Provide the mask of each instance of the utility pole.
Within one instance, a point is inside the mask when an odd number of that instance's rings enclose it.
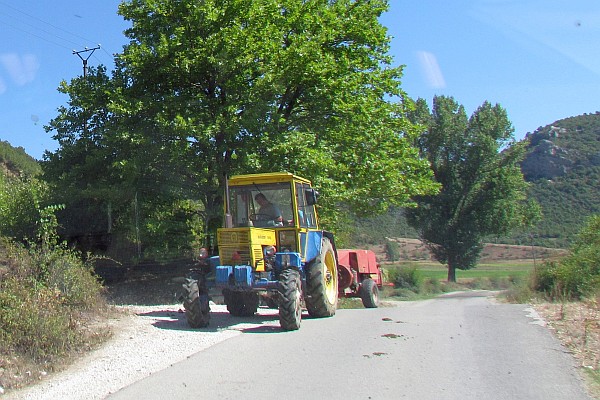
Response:
[[[76,55],[82,60],[83,64],[83,75],[84,79],[87,79],[87,71],[88,59],[93,55],[94,51],[100,49],[100,43],[99,45],[91,49],[87,47],[83,50],[78,51],[74,50],[73,49],[73,54]],[[84,132],[87,133],[87,121],[84,121]],[[85,58],[81,55],[85,53],[89,53]]]
[[[85,81],[87,78],[87,66],[89,58],[93,55],[94,51],[100,49],[100,43],[96,47],[92,48],[85,47],[85,49],[79,51],[73,50],[73,55],[77,55],[81,59],[83,63],[83,76]],[[110,236],[112,225],[112,205],[109,199],[107,206],[107,213],[108,227],[107,232]],[[139,227],[137,227],[137,219],[136,221],[137,234],[138,248],[138,255],[141,254],[141,244],[139,240]],[[87,134],[88,129],[87,122],[84,117],[84,133]],[[136,219],[137,217],[137,191],[136,193],[135,201],[136,211]],[[81,55],[85,53],[89,53],[86,57]]]
[[[93,55],[94,51],[100,49],[100,45],[97,45],[99,46],[90,49],[90,48],[85,47],[85,49],[79,51],[73,50],[73,54],[76,55],[82,60],[83,64],[83,75],[85,79],[87,76],[87,65],[88,59]],[[89,51],[89,56],[88,54],[86,58],[81,55],[84,53],[88,53]]]

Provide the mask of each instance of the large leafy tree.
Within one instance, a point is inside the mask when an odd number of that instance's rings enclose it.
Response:
[[[388,51],[389,37],[377,18],[388,8],[387,1],[337,0],[132,0],[121,3],[119,13],[133,25],[125,32],[130,42],[116,58],[116,68],[110,77],[104,67],[90,72],[87,82],[79,77],[60,89],[71,97],[68,107],[61,108],[49,127],[61,145],[55,153],[46,155],[46,176],[58,185],[85,191],[87,205],[90,199],[117,214],[119,206],[141,201],[148,206],[147,213],[156,215],[156,207],[187,199],[197,201],[207,227],[221,223],[223,181],[230,174],[284,170],[311,178],[323,193],[323,217],[334,225],[338,203],[345,202],[353,212],[383,211],[393,204],[405,204],[414,195],[429,193],[434,186],[426,163],[412,144],[418,130],[406,118],[408,99],[400,87],[401,67],[393,67]]]
[[[424,99],[418,99],[414,119],[424,126],[425,130],[418,140],[422,154],[428,158],[436,180],[442,186],[439,194],[416,197],[417,207],[407,211],[408,222],[415,229],[438,261],[448,266],[448,281],[456,281],[456,269],[466,270],[474,267],[480,255],[484,239],[492,235],[505,235],[513,228],[522,224],[535,217],[537,208],[526,200],[526,185],[519,166],[525,151],[524,143],[516,143],[512,135],[513,129],[505,110],[500,106],[485,102],[468,119],[463,107],[450,97],[434,97],[431,113]]]

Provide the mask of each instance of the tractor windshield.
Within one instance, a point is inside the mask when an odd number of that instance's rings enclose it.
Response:
[[[271,183],[269,184],[260,184],[237,186],[231,186],[229,189],[229,203],[233,226],[238,227],[252,226],[259,227],[272,227],[289,226],[294,224],[293,217],[293,208],[291,187],[291,183]]]

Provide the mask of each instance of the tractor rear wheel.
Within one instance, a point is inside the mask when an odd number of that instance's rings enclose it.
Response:
[[[195,279],[188,278],[183,286],[184,291],[183,304],[187,321],[190,327],[195,328],[203,328],[209,326],[210,316],[210,310],[208,294],[207,290]]]
[[[334,315],[336,311],[338,298],[338,272],[336,259],[332,244],[328,238],[323,238],[320,254],[309,265],[307,269],[306,288],[306,293],[305,300],[307,309],[310,315],[314,317],[329,317]]]
[[[282,329],[290,331],[291,330],[297,330],[300,328],[302,308],[301,305],[302,296],[301,291],[301,281],[299,272],[294,269],[286,269],[280,274],[279,285],[280,300],[279,303],[279,318]]]
[[[253,291],[244,291],[224,289],[223,291],[224,299],[227,309],[232,316],[241,317],[246,317],[253,316],[257,311],[260,299],[258,293]]]
[[[377,285],[373,279],[368,278],[363,281],[360,290],[360,296],[363,304],[365,308],[377,308],[379,304],[379,290]]]

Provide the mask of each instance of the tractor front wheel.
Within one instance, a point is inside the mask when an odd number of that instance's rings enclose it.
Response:
[[[280,274],[279,285],[280,300],[279,303],[279,318],[282,329],[290,331],[291,330],[297,330],[300,328],[302,308],[301,303],[302,298],[301,291],[301,281],[299,272],[294,269],[286,269]]]
[[[195,328],[203,328],[208,326],[210,319],[210,309],[207,289],[202,285],[200,285],[198,280],[187,277],[186,282],[183,286],[184,291],[183,300],[183,304],[187,321],[190,327]]]
[[[338,298],[338,276],[337,263],[334,251],[333,246],[328,238],[323,238],[320,254],[309,265],[307,269],[306,288],[306,292],[305,300],[307,309],[310,315],[314,317],[329,317],[334,315],[336,311]]]
[[[363,282],[360,289],[360,296],[363,304],[365,308],[377,308],[379,304],[379,290],[374,280],[370,278],[366,278]]]

